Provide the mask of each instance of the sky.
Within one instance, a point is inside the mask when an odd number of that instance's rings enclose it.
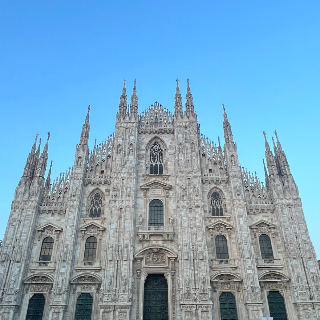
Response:
[[[318,259],[320,259],[319,209],[320,153],[319,149],[320,55],[320,1],[277,1],[214,1],[163,0],[159,1],[80,1],[0,1],[0,112],[1,116],[0,137],[1,148],[0,167],[2,171],[0,181],[0,240],[4,234],[15,189],[22,175],[25,162],[37,132],[44,141],[50,130],[49,160],[53,160],[52,179],[73,165],[75,151],[87,110],[87,105],[91,105],[90,123],[91,127],[89,143],[92,149],[96,138],[98,143],[114,132],[115,120],[124,78],[127,82],[127,93],[129,99],[136,78],[140,113],[156,101],[173,112],[176,79],[179,79],[180,89],[185,101],[186,79],[189,78],[195,106],[202,133],[214,142],[223,137],[223,123],[222,103],[224,103],[238,148],[239,159],[242,166],[264,179],[262,160],[264,156],[264,130],[270,143],[275,129],[288,159],[292,174],[298,186],[309,231]]]

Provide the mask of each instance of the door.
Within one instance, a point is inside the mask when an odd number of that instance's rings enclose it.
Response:
[[[237,313],[236,303],[235,296],[230,292],[222,292],[219,298],[220,306],[220,308],[221,320],[238,320]]]
[[[274,320],[287,320],[287,318],[285,306],[284,299],[281,294],[277,291],[270,291],[268,295],[268,301],[270,313],[270,316],[273,317]]]
[[[167,282],[163,274],[149,274],[145,282],[144,289],[144,297],[143,320],[168,320],[168,287]]]

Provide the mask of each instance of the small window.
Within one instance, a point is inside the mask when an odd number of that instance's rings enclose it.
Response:
[[[163,208],[163,204],[161,200],[155,199],[156,200],[152,200],[149,205],[149,226],[163,226],[164,224]]]
[[[40,261],[51,261],[52,254],[54,241],[53,238],[49,237],[47,237],[43,240],[42,244],[41,249],[39,260]]]
[[[95,261],[96,259],[97,240],[97,239],[93,236],[89,237],[88,237],[85,244],[84,261]]]
[[[157,142],[155,142],[150,149],[150,174],[163,174],[163,152],[161,147],[159,143]]]
[[[89,216],[92,217],[99,217],[101,216],[102,206],[102,198],[100,193],[98,192],[96,192],[92,197],[91,199],[89,212]]]
[[[227,244],[227,240],[225,236],[221,235],[219,235],[215,238],[216,252],[216,258],[219,259],[229,259],[228,248]]]
[[[45,303],[45,298],[43,294],[34,294],[29,301],[27,313],[26,318],[26,320],[42,320],[43,318],[43,314]]]
[[[209,169],[209,173],[212,173],[212,169]]]
[[[92,314],[92,308],[93,300],[92,296],[88,293],[81,293],[77,300],[76,306],[75,317],[74,319],[77,320],[91,320]]]
[[[272,247],[270,238],[268,235],[264,234],[262,234],[261,236],[260,234],[259,240],[260,248],[262,259],[274,259]]]
[[[219,193],[217,192],[213,192],[211,196],[211,208],[212,216],[223,216],[223,206],[221,197]]]

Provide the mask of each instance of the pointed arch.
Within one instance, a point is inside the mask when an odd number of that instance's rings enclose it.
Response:
[[[99,188],[95,188],[89,195],[88,197],[87,206],[87,215],[92,218],[100,217],[100,216],[104,214],[105,199],[105,195],[103,191]]]
[[[164,162],[166,149],[166,145],[164,141],[160,138],[156,136],[151,139],[147,145],[146,149],[146,153],[147,159],[146,163],[148,163],[148,173],[154,175],[162,175],[164,172]]]
[[[208,196],[208,204],[209,212],[210,212],[212,216],[223,216],[226,212],[225,196],[221,189],[214,187],[209,191]]]

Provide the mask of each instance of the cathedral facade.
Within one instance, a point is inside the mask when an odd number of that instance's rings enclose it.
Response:
[[[320,319],[320,275],[315,253],[308,232],[297,187],[291,173],[286,156],[276,134],[272,151],[266,138],[265,184],[240,166],[235,142],[227,115],[223,107],[224,145],[214,143],[200,133],[189,84],[184,109],[177,81],[174,114],[156,102],[142,113],[138,113],[136,83],[128,106],[125,85],[121,95],[115,133],[89,151],[89,108],[76,149],[73,166],[54,181],[50,181],[51,169],[45,178],[48,158],[48,139],[42,151],[36,140],[27,159],[22,177],[15,191],[8,223],[0,253],[0,320],[6,320],[246,320],[260,320],[264,317],[271,317],[275,320],[291,320]]]

